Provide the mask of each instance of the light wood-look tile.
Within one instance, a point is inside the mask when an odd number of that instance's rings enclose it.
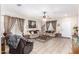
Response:
[[[32,54],[66,54],[70,52],[71,52],[72,44],[72,40],[71,39],[59,38],[54,38],[44,43],[43,42],[35,41],[34,42],[34,47],[31,53]]]

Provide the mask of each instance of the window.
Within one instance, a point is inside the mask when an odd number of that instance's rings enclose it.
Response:
[[[21,35],[22,34],[19,29],[18,26],[17,21],[16,21],[11,31],[13,34]]]

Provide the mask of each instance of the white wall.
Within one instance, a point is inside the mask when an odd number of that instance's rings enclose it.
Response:
[[[71,22],[71,18],[64,18],[63,20],[62,18],[61,28],[61,32],[63,37],[73,37],[70,35],[72,35]]]
[[[79,35],[79,9],[78,11],[78,37]]]
[[[56,33],[61,33],[61,28],[62,18],[58,18],[57,20],[56,29]],[[59,26],[58,27],[58,25],[59,25]]]
[[[1,4],[0,6],[0,31],[1,29]],[[0,54],[1,52],[1,30],[0,32]]]
[[[73,27],[77,25],[78,25],[77,18],[77,16],[73,16],[69,17],[65,17],[59,18],[58,17],[57,24],[60,24],[60,26],[55,27],[57,28],[56,32],[59,33],[60,32],[63,36],[67,37],[71,37],[71,36],[73,33]],[[70,25],[70,23],[71,23],[71,24]]]
[[[1,5],[0,5],[0,26],[1,26]],[[1,27],[0,27],[0,30],[1,30]],[[0,33],[0,36],[1,36],[1,33]],[[0,31],[1,32],[1,31]]]

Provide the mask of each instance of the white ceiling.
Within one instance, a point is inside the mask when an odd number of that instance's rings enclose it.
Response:
[[[36,17],[37,16],[38,17],[42,17],[43,15],[43,11],[46,11],[48,16],[51,17],[55,17],[66,16],[70,16],[77,15],[78,11],[78,7],[79,5],[75,4],[22,4],[21,6],[17,6],[17,4],[6,4],[3,6],[9,10],[13,11],[17,11],[15,12],[19,13],[25,16],[29,16]]]

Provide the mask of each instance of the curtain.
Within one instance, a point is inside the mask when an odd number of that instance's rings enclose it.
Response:
[[[8,16],[4,16],[4,29],[6,33],[10,32],[17,21],[18,26],[17,26],[22,34],[24,31],[24,19],[13,17]]]
[[[20,31],[17,23],[17,19],[12,29],[11,30],[11,31],[13,34],[22,35],[21,31]]]
[[[52,26],[56,32],[56,21],[52,21]]]
[[[4,29],[6,33],[10,32],[14,25],[16,21],[16,18],[8,16],[4,16]]]
[[[23,33],[24,33],[24,19],[18,18],[17,21],[18,26],[20,31]]]
[[[47,30],[47,32],[50,24],[50,23],[51,22],[46,22],[46,26]]]

